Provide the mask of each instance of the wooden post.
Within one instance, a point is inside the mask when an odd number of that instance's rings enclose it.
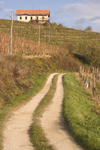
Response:
[[[82,69],[82,80],[84,77],[84,66]]]
[[[45,35],[44,40],[45,38],[44,42],[46,43],[46,33],[45,31]]]
[[[90,74],[90,68],[89,66],[88,74]]]
[[[12,55],[12,35],[13,23],[13,11],[12,14],[12,18],[11,25],[10,38],[10,55]]]
[[[88,89],[89,85],[89,73],[88,75],[89,71],[87,71],[87,80],[86,78],[87,82],[87,85],[86,85]]]
[[[39,47],[40,45],[40,24],[39,26]]]
[[[80,65],[79,76],[80,77],[81,77],[81,73],[82,69]]]
[[[98,69],[97,67],[96,75],[97,81],[98,79]]]
[[[94,77],[94,89],[96,87],[95,80],[95,74]]]
[[[97,75],[98,73],[98,67],[97,69]]]
[[[93,95],[95,98],[96,94],[96,90],[95,79],[95,75],[94,73],[94,77],[93,90]]]
[[[49,43],[50,41],[50,21],[49,23]]]
[[[94,78],[94,66],[93,69],[92,75]]]

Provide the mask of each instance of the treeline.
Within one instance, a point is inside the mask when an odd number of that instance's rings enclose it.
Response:
[[[75,56],[75,57],[79,58],[80,61],[85,64],[89,64],[88,65],[100,68],[100,50],[99,46],[98,48],[94,45],[93,44],[91,45],[87,44],[89,43],[83,44],[83,43],[79,45],[78,48],[78,52],[74,54]]]

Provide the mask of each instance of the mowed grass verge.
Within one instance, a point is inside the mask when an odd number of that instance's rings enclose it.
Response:
[[[52,85],[49,91],[48,92],[39,104],[35,111],[33,115],[33,123],[30,128],[29,132],[31,141],[35,147],[36,149],[37,150],[54,150],[52,146],[52,145],[49,144],[47,138],[46,139],[45,134],[41,126],[40,121],[40,117],[42,117],[43,111],[44,113],[46,107],[50,104],[54,95],[56,88],[56,84],[58,75],[57,77],[57,75],[55,76],[54,77],[52,81]]]
[[[80,145],[86,150],[100,150],[100,114],[97,114],[95,110],[99,109],[99,107],[91,100],[90,99],[91,95],[84,90],[82,86],[81,87],[79,83],[76,79],[76,76],[72,73],[68,73],[64,76],[63,80],[64,86],[64,91],[65,93],[64,98],[63,111],[64,117],[68,126],[70,132],[77,142]]]
[[[18,107],[22,105],[24,102],[24,104],[30,100],[38,91],[39,93],[40,88],[41,90],[44,85],[46,81],[48,76],[49,76],[50,73],[45,73],[43,74],[39,77],[37,77],[37,78],[34,82],[33,88],[32,88],[25,93],[21,95],[16,97],[14,101],[9,102],[7,105],[0,108],[0,150],[4,149],[3,148],[2,141],[3,143],[3,134],[4,124],[7,119],[11,114],[12,111],[18,106]]]

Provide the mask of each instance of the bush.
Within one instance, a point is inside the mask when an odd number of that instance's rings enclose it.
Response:
[[[84,30],[87,31],[92,31],[92,27],[90,26],[89,26]]]

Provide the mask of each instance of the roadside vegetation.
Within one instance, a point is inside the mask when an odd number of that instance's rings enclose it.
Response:
[[[14,21],[13,30],[13,35],[12,54],[14,55],[9,55],[10,46],[10,36],[11,20],[4,20],[0,19],[0,150],[2,146],[2,136],[3,122],[8,113],[14,108],[19,105],[26,102],[31,96],[36,94],[40,90],[44,84],[46,80],[48,75],[52,72],[67,72],[65,71],[74,72],[78,72],[80,64],[88,65],[100,68],[100,33],[96,33],[94,32],[77,30],[63,27],[61,24],[58,25],[55,23],[40,25],[40,38],[39,35],[39,25],[36,25],[31,22],[27,23],[22,22]],[[65,95],[64,102],[64,116],[67,123],[70,131],[78,143],[82,146],[87,150],[100,150],[100,137],[99,139],[100,131],[100,127],[99,129],[100,121],[99,122],[100,115],[100,109],[91,99],[91,95],[85,92],[76,79],[74,74],[68,73],[64,78]],[[31,127],[30,131],[31,133],[31,140],[33,140],[32,134],[34,134],[33,129],[34,123]],[[45,146],[46,142],[46,138],[39,146]],[[42,134],[43,131],[39,128],[35,130],[39,136],[38,130]],[[44,137],[44,132],[36,142],[36,146],[42,136]],[[98,90],[100,88],[99,82],[97,83]],[[34,117],[35,121],[37,121],[36,115]],[[48,147],[52,149],[49,145]]]
[[[67,125],[70,132],[77,142],[80,145],[86,150],[99,150],[100,148],[100,113],[100,108],[97,104],[92,101],[91,94],[87,93],[79,83],[76,79],[76,76],[72,73],[68,73],[64,76],[64,80],[63,78],[65,92],[64,99],[63,111],[64,117],[66,121],[66,125]]]
[[[18,55],[7,56],[1,55],[0,58],[0,106],[8,104],[9,102],[13,102],[17,96],[21,95],[25,93],[30,89],[34,87],[34,84],[37,78],[41,76],[43,73],[60,71],[60,72],[65,70],[74,71],[78,71],[79,69],[79,65],[80,63],[78,62],[73,58],[69,56],[61,55],[56,55],[49,58],[35,58],[31,59],[27,58],[27,59]]]
[[[33,124],[31,126],[30,130],[29,130],[31,141],[34,145],[37,150],[41,150],[39,149],[43,150],[46,149],[50,150],[54,150],[53,148],[49,143],[45,136],[45,134],[42,128],[40,123],[40,119],[42,116],[43,112],[44,112],[46,107],[50,104],[54,95],[56,89],[57,75],[53,78],[52,83],[52,85],[49,91],[42,100],[36,109],[33,115]]]
[[[1,55],[0,58],[0,150],[2,149],[2,133],[4,124],[3,123],[8,116],[7,116],[13,109],[23,103],[25,103],[29,100],[28,99],[30,100],[31,96],[35,95],[43,86],[46,80],[48,75],[52,72],[64,72],[64,70],[75,71],[75,70],[78,71],[79,65],[79,64],[75,59],[70,56],[59,55],[53,56],[49,58],[35,58],[31,59],[29,58],[25,58],[19,55],[5,56],[7,55]],[[74,67],[75,63],[77,65]]]
[[[34,82],[34,86],[26,92],[20,95],[15,97],[14,101],[11,101],[5,105],[1,106],[0,109],[0,150],[2,150],[2,143],[3,137],[2,132],[4,128],[4,123],[8,118],[11,114],[11,113],[13,110],[14,109],[17,107],[18,107],[23,104],[27,103],[31,98],[32,97],[38,92],[39,92],[39,91],[44,85],[46,81],[49,74],[50,73],[47,73],[43,74],[37,78]]]

